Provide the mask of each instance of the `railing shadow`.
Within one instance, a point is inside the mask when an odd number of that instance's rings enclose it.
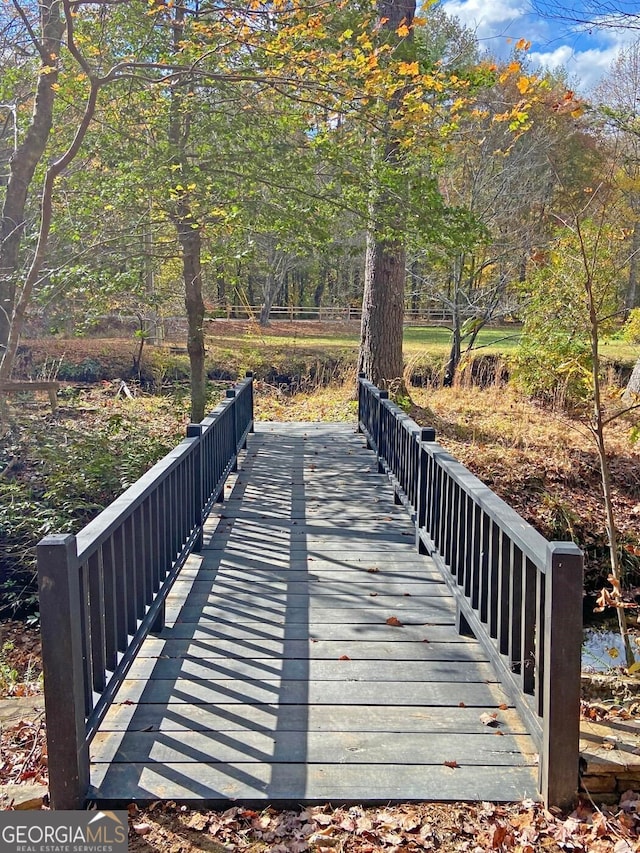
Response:
[[[128,728],[119,739],[110,734],[111,748],[99,756],[101,761],[110,761],[105,773],[94,770],[101,796],[111,798],[126,783],[127,793],[141,799],[161,797],[163,790],[182,791],[182,798],[215,801],[232,799],[238,786],[261,799],[279,797],[291,789],[304,796],[306,779],[307,720],[309,668],[308,647],[308,592],[305,537],[291,534],[297,521],[291,518],[292,493],[303,489],[304,445],[302,436],[284,437],[265,434],[253,440],[230,499],[219,514],[215,531],[205,524],[205,540],[201,558],[190,558],[168,604],[162,650],[157,639],[148,641],[160,653],[157,659],[140,657],[130,675],[140,678],[138,696],[129,681],[122,702],[136,705],[114,705]],[[243,484],[263,463],[263,451],[273,469],[273,483],[278,491],[279,516],[262,520],[257,500],[255,526],[250,502],[246,505]],[[235,561],[234,553],[249,554],[250,577],[246,577],[244,556]],[[257,552],[252,537],[261,529],[263,546]],[[275,563],[278,581],[269,581]],[[294,597],[288,593],[292,583],[296,591]]]

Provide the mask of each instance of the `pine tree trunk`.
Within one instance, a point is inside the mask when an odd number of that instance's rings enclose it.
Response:
[[[206,383],[204,329],[204,304],[202,295],[201,238],[200,231],[191,227],[192,220],[187,220],[186,223],[178,224],[178,234],[182,252],[183,271],[185,291],[185,302],[188,324],[187,348],[190,362],[191,380],[191,421],[196,424],[204,418],[206,403]]]
[[[403,367],[402,339],[404,310],[405,250],[401,243],[392,244],[376,240],[374,236],[369,233],[367,241],[359,368],[378,387],[397,386],[402,385]]]
[[[359,370],[378,386],[389,387],[396,393],[404,393],[402,340],[403,334],[406,253],[402,237],[403,227],[403,211],[396,198],[391,204],[387,191],[382,190],[371,202],[370,224],[367,236],[359,361]],[[415,12],[416,0],[378,0],[378,10],[381,37],[393,41],[396,31],[403,23],[411,28]],[[398,164],[400,159],[399,145],[390,128],[394,117],[401,106],[403,93],[401,89],[390,98],[387,106],[387,128],[380,139],[373,141],[374,160],[378,149],[387,167]],[[391,226],[396,237],[383,239],[378,232],[381,225]],[[411,35],[405,39],[405,45],[411,42]]]

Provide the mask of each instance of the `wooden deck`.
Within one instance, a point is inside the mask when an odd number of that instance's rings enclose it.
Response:
[[[91,798],[104,805],[161,799],[217,806],[237,800],[247,804],[296,805],[309,802],[360,803],[429,800],[514,800],[537,797],[537,758],[532,741],[476,641],[456,634],[454,605],[432,561],[416,552],[414,527],[405,509],[396,505],[386,477],[376,472],[376,459],[350,424],[258,424],[228,500],[209,517],[202,554],[190,556],[167,602],[167,626],[160,636],[148,638],[91,746]],[[482,724],[487,715],[495,715],[495,727]]]

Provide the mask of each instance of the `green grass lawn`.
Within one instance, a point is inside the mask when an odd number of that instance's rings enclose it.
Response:
[[[246,356],[258,352],[262,357],[289,356],[308,356],[317,353],[344,358],[357,351],[360,331],[357,323],[338,323],[296,322],[291,324],[281,321],[263,330],[255,324],[229,328],[222,325],[208,328],[208,346],[227,355],[242,353]],[[404,330],[404,353],[406,359],[443,357],[448,353],[451,342],[451,331],[445,327],[407,326]],[[522,330],[519,326],[486,327],[479,333],[474,348],[478,353],[511,355],[517,350]],[[601,352],[606,359],[632,365],[640,353],[640,348],[618,340],[602,341]]]

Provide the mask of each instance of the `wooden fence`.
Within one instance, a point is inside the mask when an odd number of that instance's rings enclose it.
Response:
[[[359,428],[377,455],[380,470],[388,474],[398,500],[406,505],[415,521],[418,549],[434,558],[455,598],[460,633],[471,632],[480,641],[539,747],[539,789],[547,804],[569,805],[577,793],[579,764],[579,717],[582,623],[583,560],[581,551],[571,542],[548,542],[510,507],[435,442],[435,430],[421,428],[388,399],[388,394],[359,376]]]
[[[361,320],[361,307],[349,306],[311,306],[289,305],[283,306],[275,305],[270,310],[270,320],[311,320],[340,322]],[[452,313],[449,309],[442,307],[414,309],[406,308],[404,312],[404,323],[408,325],[413,324],[444,324],[452,322]],[[223,319],[256,319],[260,316],[262,305],[229,305],[218,307],[215,315],[206,317],[207,320]],[[468,311],[463,316],[474,316],[473,311]]]
[[[236,468],[237,456],[253,426],[253,379],[249,373],[200,424],[189,426],[186,438],[76,535],[50,535],[41,540],[37,549],[51,802],[55,809],[82,808],[89,785],[89,744],[146,636],[163,628],[165,599],[188,555],[202,545],[202,524],[213,502],[221,497],[228,474]]]

